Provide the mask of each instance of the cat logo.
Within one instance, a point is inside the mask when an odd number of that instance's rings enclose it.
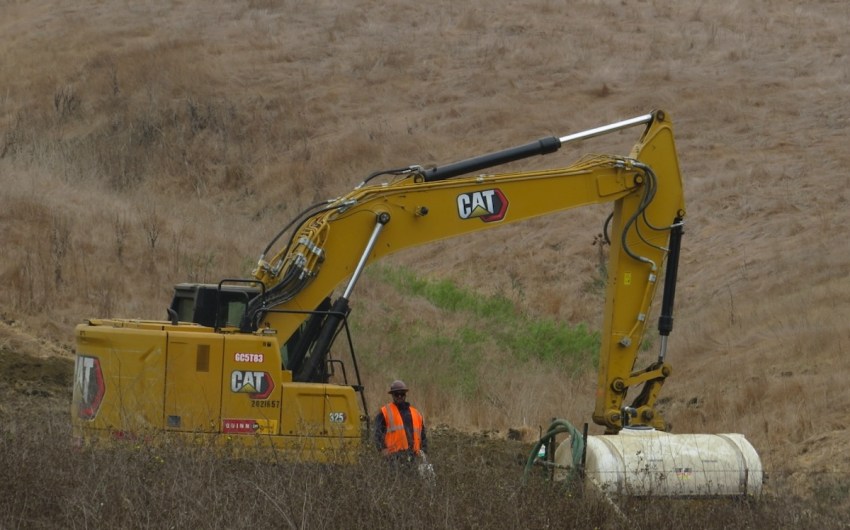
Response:
[[[237,370],[232,372],[231,377],[231,391],[235,393],[248,393],[250,399],[267,399],[271,394],[275,386],[271,376],[267,372],[253,371],[243,371]]]
[[[508,200],[500,189],[490,189],[458,195],[457,200],[458,213],[461,219],[479,218],[484,222],[490,222],[499,221],[504,218],[508,204]]]

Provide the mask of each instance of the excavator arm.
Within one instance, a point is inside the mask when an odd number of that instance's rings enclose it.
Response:
[[[670,368],[665,359],[667,336],[671,330],[676,264],[684,214],[683,193],[671,122],[664,112],[657,112],[562,138],[550,137],[529,144],[432,169],[414,166],[376,174],[345,196],[312,207],[287,226],[264,251],[253,274],[264,287],[264,294],[250,302],[241,325],[243,331],[260,331],[286,338],[294,335],[304,323],[304,313],[325,304],[339,286],[344,285],[321,326],[315,327],[315,343],[305,361],[294,372],[294,381],[318,381],[328,349],[348,311],[352,290],[366,265],[392,253],[408,248],[590,204],[611,203],[614,211],[610,222],[610,259],[594,421],[613,434],[628,423],[666,429],[666,425],[655,407],[656,399]],[[557,151],[562,145],[631,127],[644,127],[642,135],[628,156],[589,156],[568,167],[551,170],[490,174],[479,171],[508,162]],[[662,350],[657,359],[645,368],[634,369],[652,302],[666,260],[674,260],[667,265],[667,278],[660,327]],[[291,235],[269,260],[265,256],[285,231]],[[628,390],[643,386],[631,405],[623,406]],[[375,176],[391,175],[391,181],[372,185]]]

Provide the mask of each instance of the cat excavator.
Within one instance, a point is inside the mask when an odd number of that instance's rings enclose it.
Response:
[[[671,120],[665,112],[659,111],[561,137],[551,137],[442,166],[415,165],[373,173],[346,195],[310,206],[286,225],[264,249],[250,279],[224,279],[217,284],[177,284],[166,321],[92,318],[76,327],[76,366],[71,411],[74,436],[80,443],[157,437],[165,433],[197,442],[232,444],[251,450],[270,450],[291,460],[327,462],[353,460],[364,440],[370,418],[347,322],[354,288],[367,265],[400,250],[582,206],[605,203],[613,207],[605,229],[610,248],[596,399],[592,420],[606,431],[597,437],[570,431],[572,442],[552,451],[554,436],[566,428],[555,426],[538,447],[545,447],[550,464],[620,493],[656,495],[723,495],[758,494],[763,477],[757,453],[742,435],[673,435],[659,408],[657,398],[672,369],[667,359],[668,336],[672,330],[677,267],[685,217],[684,197]],[[628,155],[591,155],[558,169],[487,173],[486,169],[559,150],[564,145],[633,128],[640,129],[639,139]],[[646,367],[635,366],[658,283],[663,282],[658,355]],[[331,352],[333,345],[348,339],[347,363]]]

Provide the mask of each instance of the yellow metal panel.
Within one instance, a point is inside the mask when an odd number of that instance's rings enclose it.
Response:
[[[108,326],[91,326],[79,325],[77,329],[77,364],[73,400],[73,420],[77,426],[88,429],[104,429],[115,431],[117,435],[136,432],[152,427],[161,429],[165,380],[165,356],[166,334],[161,331],[116,328]],[[84,401],[86,390],[82,385],[98,375],[92,373],[94,363],[86,359],[96,359],[102,376],[102,399],[91,420],[80,419],[79,408]]]
[[[224,335],[224,351],[220,385],[222,398],[220,431],[229,434],[278,434],[282,402],[281,395],[281,386],[283,382],[291,380],[291,372],[282,370],[280,353],[276,338],[263,336],[238,334],[240,335]]]
[[[218,418],[221,405],[221,383],[223,340],[222,335],[214,333],[192,333],[173,331],[168,334],[167,372],[165,392],[165,408],[163,421],[165,429],[195,432],[217,432],[219,428]]]
[[[350,387],[328,385],[327,390],[327,399],[326,429],[331,436],[355,437],[360,436],[360,411],[354,390]]]
[[[360,415],[354,390],[350,387],[320,384],[294,383],[283,385],[283,395],[284,407],[281,419],[281,435],[304,435],[338,437],[355,437],[360,435]]]
[[[626,177],[622,174],[616,173],[618,174],[602,175],[596,180],[598,196],[605,197],[622,193],[623,189],[627,188]]]

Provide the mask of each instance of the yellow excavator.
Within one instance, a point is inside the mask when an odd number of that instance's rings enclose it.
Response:
[[[353,347],[345,362],[330,353],[336,339],[352,341],[347,322],[353,290],[367,264],[403,249],[585,205],[610,203],[614,209],[605,226],[610,238],[610,257],[596,399],[592,420],[605,428],[605,435],[587,436],[564,424],[554,425],[538,445],[560,471],[577,472],[604,488],[621,493],[673,495],[722,495],[759,494],[763,475],[757,453],[742,435],[672,435],[657,406],[659,392],[672,370],[667,360],[667,339],[671,331],[678,258],[685,214],[684,197],[671,120],[662,110],[562,137],[548,137],[523,145],[442,166],[411,166],[373,173],[348,194],[307,208],[287,225],[267,244],[250,279],[224,279],[217,284],[177,284],[167,320],[91,319],[76,327],[76,368],[71,410],[74,436],[81,442],[160,436],[163,432],[195,441],[269,449],[299,462],[352,460],[363,442],[369,415]],[[592,155],[564,168],[491,174],[482,171],[514,161],[555,152],[564,145],[630,128],[641,128],[639,140],[627,156]],[[663,270],[664,286],[659,320],[660,348],[657,358],[646,367],[635,367],[650,309]],[[572,442],[553,450],[555,434],[569,432]]]

